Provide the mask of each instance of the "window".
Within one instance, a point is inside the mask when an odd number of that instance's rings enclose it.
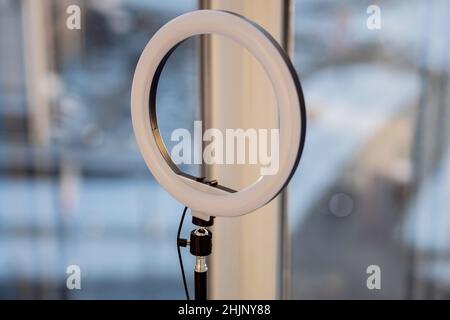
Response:
[[[178,215],[182,209],[154,180],[143,162],[135,142],[130,116],[130,91],[132,75],[141,51],[155,31],[169,20],[180,14],[197,8],[197,1],[46,1],[0,1],[0,57],[2,68],[0,81],[0,298],[138,298],[143,299],[184,297],[174,246]],[[196,95],[189,94],[197,87],[197,47],[194,41],[187,41],[168,63],[162,76],[159,93],[159,116],[170,120],[170,124],[186,127],[197,112]],[[73,3],[81,8],[81,30],[70,30],[66,27],[67,7]],[[67,267],[71,265],[79,265],[82,290],[66,290]],[[177,85],[177,95],[167,94],[167,87]],[[32,37],[37,37],[42,41],[34,43]],[[181,104],[185,110],[176,113]]]
[[[297,0],[295,20],[295,64],[303,83],[308,112],[308,130],[303,160],[291,186],[290,224],[293,234],[293,297],[303,299],[325,298],[338,299],[353,298],[422,299],[449,298],[448,266],[448,206],[444,204],[448,196],[448,129],[449,125],[448,82],[449,69],[446,12],[449,4],[443,1],[422,2],[418,1],[372,1],[380,11],[381,29],[367,28],[367,20],[375,13],[368,7],[373,3],[357,1],[342,2]],[[380,266],[382,290],[369,290],[366,286],[367,268],[372,265]]]

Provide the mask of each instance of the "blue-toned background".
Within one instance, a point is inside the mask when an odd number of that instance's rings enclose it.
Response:
[[[40,0],[48,20],[36,26],[26,10],[26,0],[0,0],[0,298],[141,298],[184,298],[175,247],[176,228],[182,206],[169,196],[153,179],[139,153],[131,126],[129,98],[134,67],[145,44],[158,28],[177,15],[197,8],[197,1],[110,0],[74,1]],[[450,298],[449,129],[449,84],[450,56],[449,27],[450,3],[444,0],[363,1],[295,0],[295,64],[301,78],[308,110],[308,134],[302,161],[290,187],[289,219],[292,236],[292,297],[298,299],[325,298]],[[176,127],[191,128],[198,117],[198,38],[183,44],[170,59],[162,76],[158,97],[158,115],[165,137]],[[75,2],[83,10],[81,31],[67,30],[65,8]],[[67,290],[65,268],[72,264],[79,265],[82,271],[82,290]],[[366,266],[379,265],[382,271],[382,290],[369,291],[366,286]],[[381,7],[381,30],[370,30],[366,27],[367,7],[372,4]],[[46,41],[40,55],[32,41],[40,35]],[[193,266],[188,254],[184,257],[188,268]]]

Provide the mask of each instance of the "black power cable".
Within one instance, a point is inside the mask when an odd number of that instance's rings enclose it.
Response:
[[[187,240],[185,239],[180,238],[182,226],[184,221],[185,215],[187,211],[188,207],[186,206],[183,211],[179,225],[177,235],[177,248],[179,260],[182,276],[184,287],[185,292],[187,300],[190,300],[190,298],[186,280],[185,274],[182,257],[180,247],[186,247],[187,245]]]

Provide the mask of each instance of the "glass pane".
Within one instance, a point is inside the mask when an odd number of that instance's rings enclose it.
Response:
[[[448,298],[450,293],[448,253],[450,249],[448,200],[449,194],[449,163],[448,142],[449,114],[449,76],[448,1],[375,1],[371,3],[360,1],[295,0],[295,65],[301,76],[308,112],[308,132],[302,161],[291,186],[290,221],[293,234],[293,298],[307,299],[318,298],[346,299],[361,298],[373,299]],[[379,271],[381,276],[381,290],[372,276]]]
[[[147,42],[160,26],[180,14],[197,8],[197,0],[155,1],[140,0],[126,1],[72,1],[48,0],[30,1],[0,0],[0,234],[0,298],[141,298],[184,298],[175,244],[177,223],[182,209],[156,182],[146,167],[135,142],[130,115],[130,92],[133,73],[139,56]],[[176,126],[189,128],[198,113],[196,89],[198,74],[198,51],[194,41],[186,42],[168,63],[161,80],[161,89],[158,93],[160,116],[174,120]],[[80,267],[82,290],[67,290],[66,280],[74,270],[71,265]],[[71,5],[80,7],[81,29],[73,28]],[[193,259],[186,259],[189,269]],[[181,107],[183,112],[173,116]]]

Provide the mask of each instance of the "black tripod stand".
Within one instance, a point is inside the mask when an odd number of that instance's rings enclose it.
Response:
[[[190,232],[190,240],[179,238],[180,230],[179,231],[177,241],[178,247],[183,247],[190,246],[190,253],[196,257],[196,261],[194,270],[195,294],[195,300],[202,301],[207,301],[207,273],[208,269],[206,261],[206,257],[210,255],[212,251],[212,232],[206,228],[213,226],[213,217],[210,217],[209,222],[195,217],[192,217],[192,223],[197,227]],[[189,297],[185,279],[184,280],[186,293],[189,299]],[[184,270],[182,266],[183,278],[184,278]],[[180,259],[181,263],[181,257],[179,253]]]
[[[194,272],[195,286],[195,300],[207,300],[207,275],[208,269],[206,261],[206,257],[210,255],[212,250],[212,232],[206,228],[213,226],[213,217],[208,221],[193,217],[192,222],[198,227],[192,231],[190,235],[190,253],[196,257],[196,260]]]

